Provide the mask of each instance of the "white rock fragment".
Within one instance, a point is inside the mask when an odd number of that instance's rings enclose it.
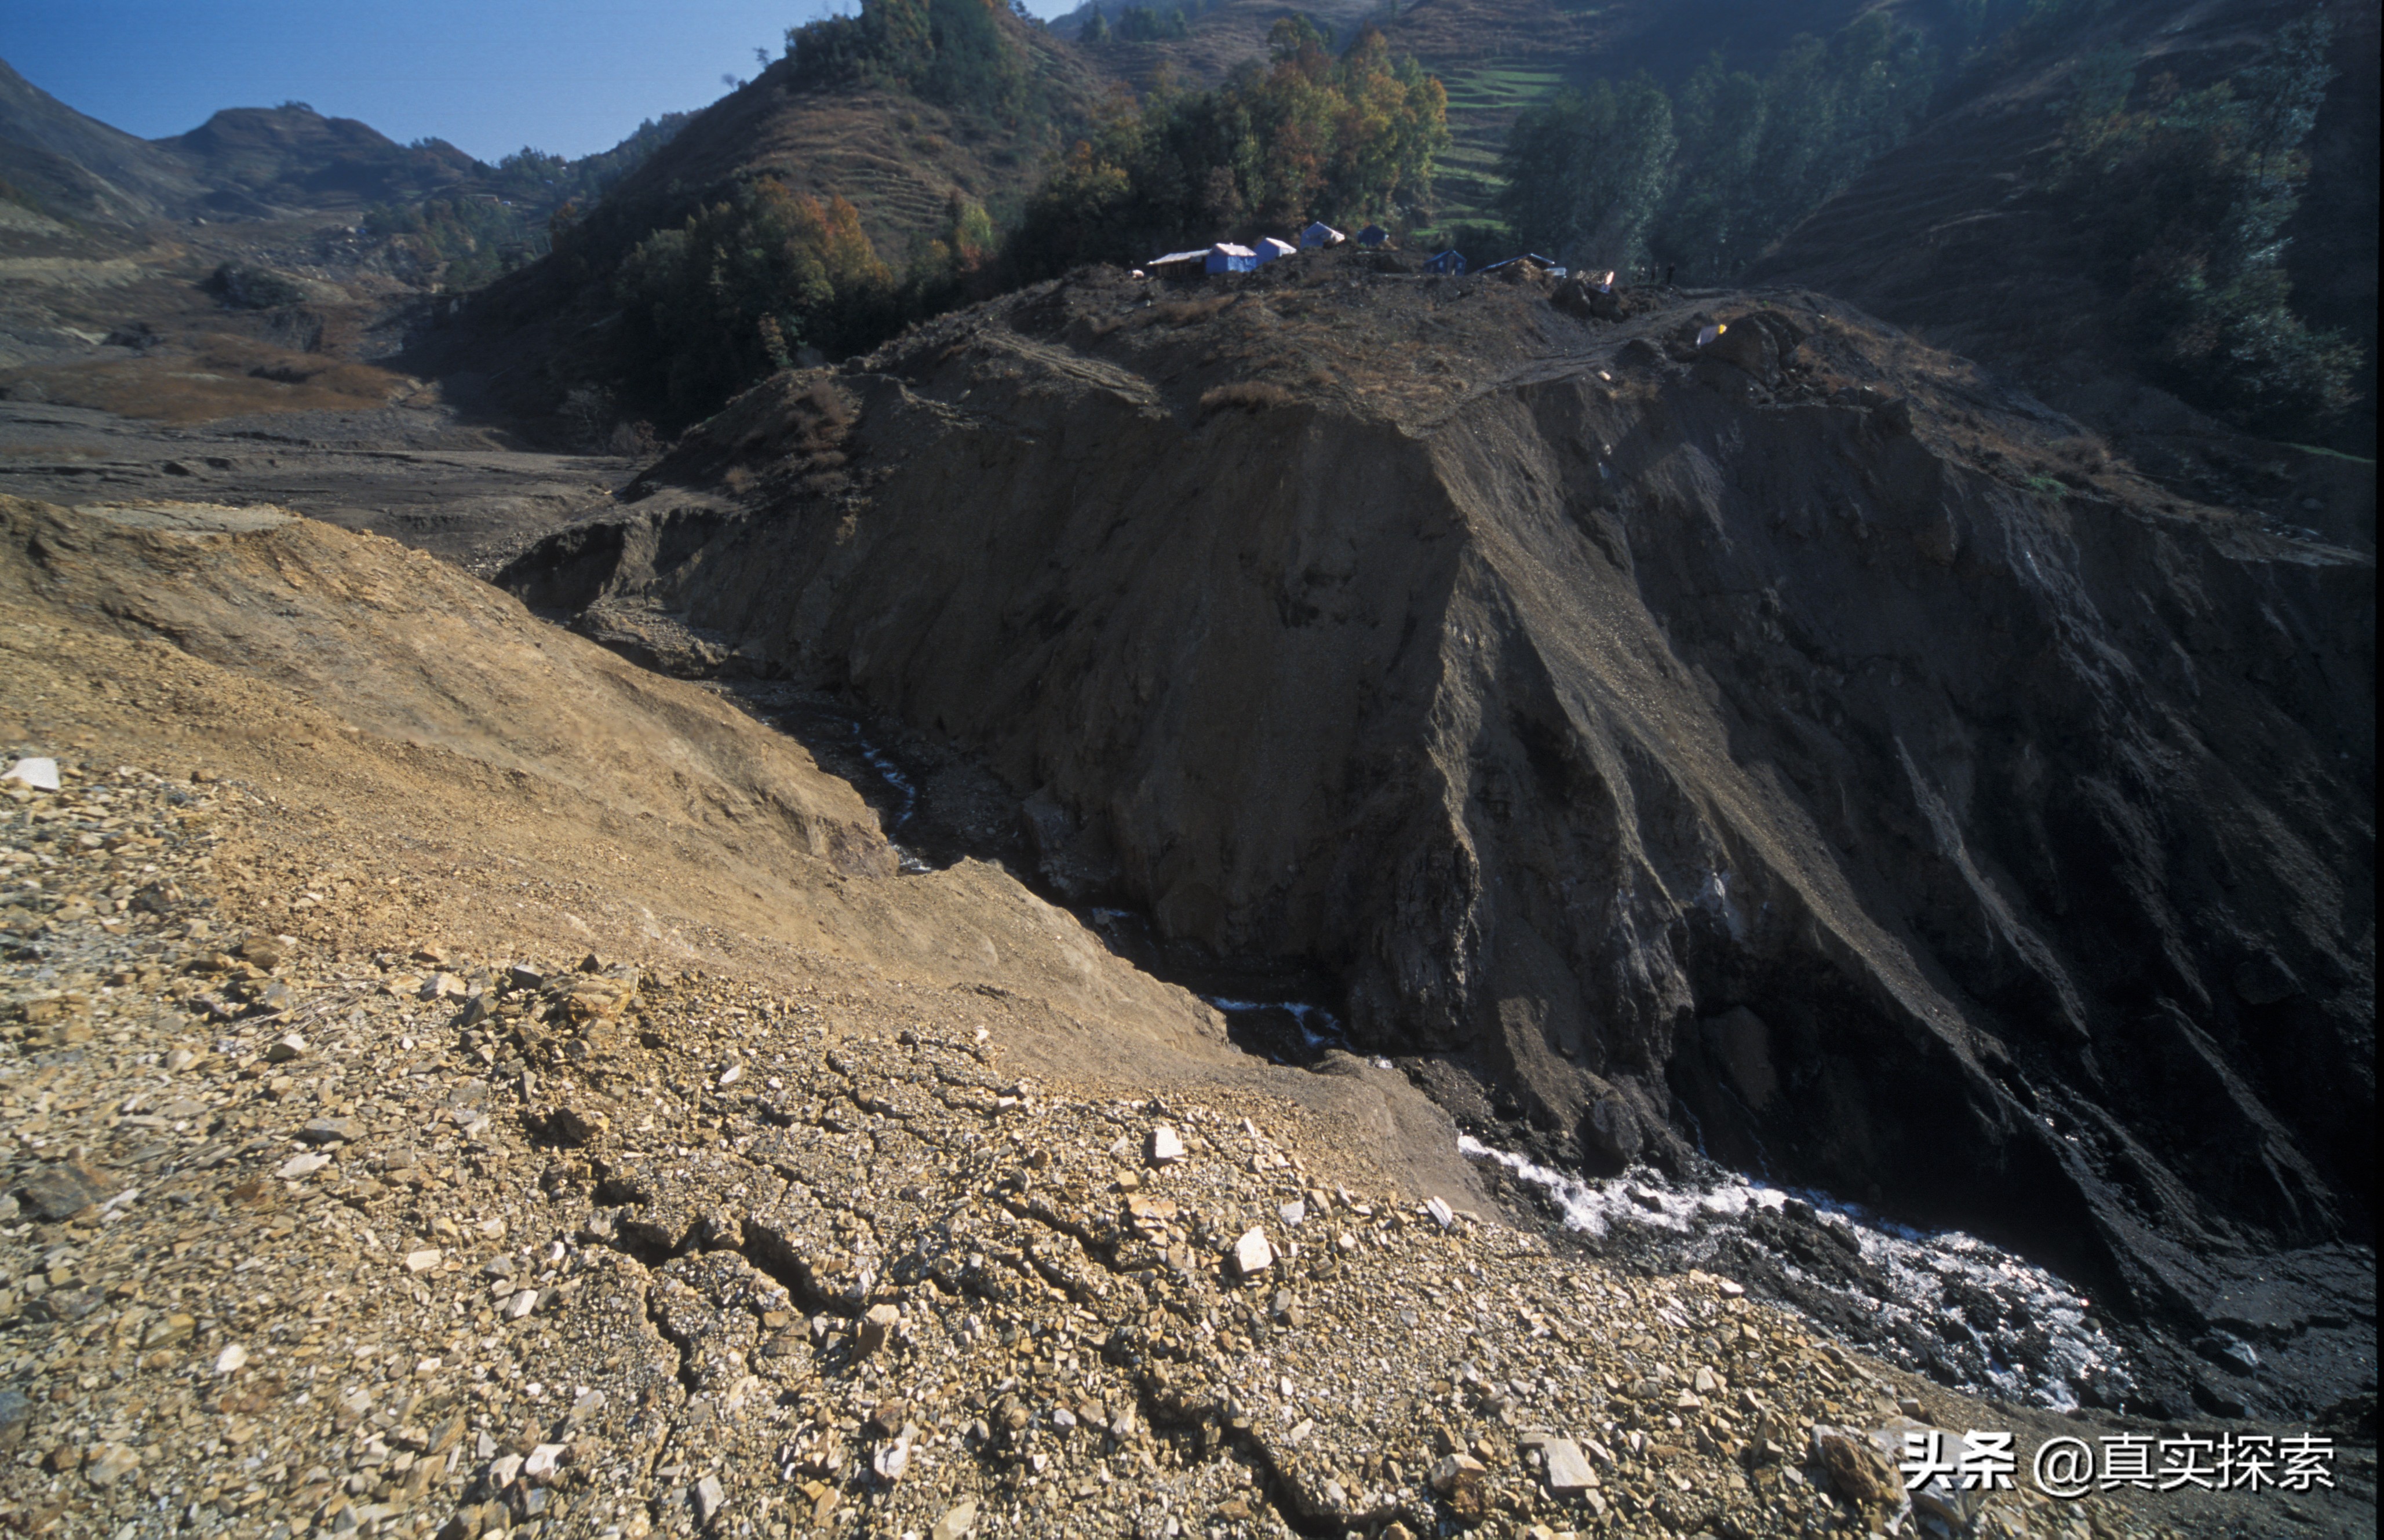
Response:
[[[270,1062],[286,1063],[304,1056],[307,1050],[307,1044],[302,1036],[292,1033],[276,1039],[267,1049],[266,1056]]]
[[[978,1515],[978,1506],[975,1499],[967,1499],[949,1509],[937,1521],[930,1533],[930,1540],[963,1540],[975,1531]]]
[[[1560,1497],[1578,1497],[1597,1486],[1599,1480],[1578,1445],[1571,1440],[1554,1438],[1541,1446],[1547,1485],[1552,1495]]]
[[[520,1321],[534,1310],[538,1301],[537,1291],[525,1289],[515,1294],[503,1306],[504,1318],[511,1321]]]
[[[304,1178],[331,1162],[331,1156],[317,1150],[295,1155],[276,1170],[275,1176],[283,1180],[296,1180]]]
[[[557,1444],[541,1444],[535,1447],[524,1463],[521,1473],[528,1480],[541,1484],[549,1484],[553,1480],[567,1446]]]
[[[499,1457],[490,1463],[488,1479],[491,1490],[498,1490],[511,1484],[520,1472],[525,1463],[524,1456],[509,1453]]]
[[[1270,1267],[1275,1259],[1274,1249],[1261,1228],[1254,1227],[1242,1235],[1235,1242],[1232,1253],[1237,1273],[1244,1277],[1253,1276]]]
[[[442,1260],[442,1251],[436,1248],[428,1248],[406,1253],[403,1261],[408,1273],[418,1275],[432,1271],[440,1265]]]
[[[1435,1196],[1428,1199],[1426,1206],[1428,1213],[1442,1228],[1446,1229],[1455,1224],[1455,1215],[1453,1210],[1442,1198]]]
[[[27,757],[15,762],[5,774],[0,774],[0,783],[17,783],[34,789],[55,792],[61,789],[57,761],[49,757]]]
[[[137,1451],[121,1444],[110,1444],[103,1447],[97,1455],[85,1465],[83,1474],[92,1485],[104,1488],[111,1485],[138,1468],[141,1459]]]
[[[1470,1454],[1456,1451],[1441,1459],[1432,1469],[1428,1479],[1434,1490],[1445,1497],[1454,1496],[1463,1488],[1479,1486],[1486,1475],[1486,1467]]]
[[[244,1346],[238,1344],[231,1344],[223,1348],[215,1361],[214,1372],[217,1374],[227,1374],[236,1372],[247,1363],[250,1355]]]
[[[1173,1127],[1161,1124],[1152,1128],[1149,1142],[1149,1160],[1153,1164],[1167,1164],[1182,1160],[1186,1154],[1186,1148],[1180,1136]]]
[[[1280,1206],[1278,1211],[1286,1226],[1296,1228],[1304,1221],[1307,1211],[1305,1200],[1294,1199]]]
[[[724,1087],[733,1084],[742,1077],[743,1068],[741,1063],[730,1063],[718,1076],[717,1085]]]
[[[1717,1289],[1724,1298],[1736,1298],[1744,1297],[1745,1290],[1744,1285],[1730,1278],[1717,1277],[1716,1282]]]

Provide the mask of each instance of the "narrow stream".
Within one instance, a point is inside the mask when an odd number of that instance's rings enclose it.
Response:
[[[2103,1334],[2089,1300],[2051,1273],[1962,1231],[1919,1231],[1816,1191],[1786,1188],[1733,1173],[1707,1183],[1679,1183],[1644,1167],[1612,1179],[1573,1177],[1462,1135],[1459,1146],[1469,1158],[1498,1167],[1542,1195],[1563,1224],[1598,1250],[1668,1270],[1701,1267],[1739,1279],[1793,1306],[1820,1326],[1894,1362],[1964,1390],[2067,1411],[2091,1397],[2102,1405],[2123,1401],[2132,1385],[2119,1346]]]
[[[918,820],[922,793],[917,779],[869,736],[860,717],[826,704],[807,694],[749,688],[739,692],[750,706],[761,713],[775,727],[804,745],[823,766],[844,776],[879,815],[882,831],[904,875],[933,873],[939,865],[909,838]]]
[[[1311,1067],[1328,1051],[1351,1048],[1341,1017],[1314,1000],[1329,983],[1310,970],[1265,964],[1241,964],[1192,954],[1185,948],[1169,946],[1145,914],[1127,909],[1093,906],[1076,912],[1117,954],[1152,975],[1185,987],[1225,1016],[1229,1038],[1245,1050],[1284,1066]]]

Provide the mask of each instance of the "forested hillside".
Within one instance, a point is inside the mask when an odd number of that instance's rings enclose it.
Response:
[[[2272,6],[2249,0],[2191,8],[2160,0],[2043,0],[1906,144],[1864,171],[1747,269],[1753,279],[1811,284],[1928,332],[1931,340],[2014,371],[2058,402],[2124,430],[2205,441],[2211,416],[2241,429],[2374,453],[2376,156],[2376,7],[2353,5]]]

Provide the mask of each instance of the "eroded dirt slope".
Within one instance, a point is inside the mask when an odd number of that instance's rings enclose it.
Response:
[[[514,600],[421,552],[264,507],[143,503],[65,507],[0,499],[0,643],[8,664],[0,735],[33,752],[44,745],[148,759],[165,752],[272,789],[280,844],[258,851],[229,879],[236,895],[295,924],[330,903],[486,951],[535,939],[684,965],[731,960],[758,977],[830,975],[1011,1002],[1010,1047],[1021,1070],[1278,1088],[1377,1137],[1382,1170],[1409,1182],[1479,1196],[1444,1118],[1394,1075],[1317,1076],[1275,1070],[1232,1050],[1213,1011],[1114,958],[1098,937],[990,864],[968,861],[936,874],[900,876],[871,809],[793,742],[707,691],[649,673],[532,617]]]
[[[2186,1339],[2221,1319],[2259,1333],[2288,1367],[2249,1394],[2326,1402],[2372,1373],[2372,1325],[2254,1278],[2361,1275],[2373,1188],[2372,560],[2256,515],[2192,504],[2139,478],[2067,419],[1836,304],[1794,292],[1634,298],[1619,322],[1576,319],[1533,281],[1424,279],[1358,255],[1313,257],[1184,295],[1098,271],[927,327],[838,376],[782,377],[683,441],[638,515],[563,533],[510,574],[535,604],[669,609],[739,643],[744,667],[818,676],[915,725],[980,749],[1032,807],[1054,881],[1146,906],[1168,932],[1230,952],[1307,955],[1336,973],[1369,1050],[1463,1053],[1564,1157],[1608,1167],[1703,1149],[1732,1163],[2004,1236]],[[2144,1396],[2232,1404],[2247,1392],[2174,1354]],[[670,486],[727,480],[758,497],[751,516],[674,513]]]

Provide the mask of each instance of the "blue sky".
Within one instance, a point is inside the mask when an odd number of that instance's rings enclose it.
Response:
[[[358,118],[401,142],[435,134],[488,161],[526,145],[573,156],[610,147],[648,117],[702,106],[723,93],[722,75],[752,76],[757,47],[779,54],[786,28],[824,13],[821,0],[0,0],[0,55],[31,81],[80,111],[145,138],[185,132],[220,107],[305,101],[326,115]],[[1059,14],[1076,0],[1030,0],[1038,14]]]

